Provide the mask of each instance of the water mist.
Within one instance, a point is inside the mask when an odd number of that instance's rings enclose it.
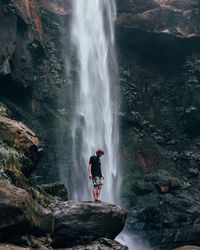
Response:
[[[114,29],[113,22],[115,18],[115,4],[113,0],[108,1],[100,0],[75,0],[73,4],[72,35],[72,40],[75,47],[79,64],[79,86],[76,95],[76,103],[73,125],[73,140],[74,170],[72,178],[76,188],[73,189],[73,198],[81,200],[91,200],[91,184],[88,180],[87,169],[89,157],[94,154],[98,148],[102,148],[106,154],[102,158],[102,170],[105,176],[105,183],[103,188],[102,199],[105,201],[114,202],[116,198],[116,192],[115,194],[117,173],[118,169],[117,164],[118,138],[118,126],[116,110],[117,105],[116,90],[117,79],[116,74],[117,73],[114,46]]]
[[[72,29],[71,31],[73,44],[78,64],[78,85],[75,90],[74,101],[76,104],[74,108],[74,118],[72,123],[73,139],[73,167],[71,175],[71,195],[73,199],[82,200],[91,200],[92,196],[91,192],[92,188],[92,184],[88,177],[87,168],[89,159],[91,155],[95,154],[96,149],[101,148],[106,152],[102,159],[102,171],[105,176],[101,200],[119,204],[119,192],[120,178],[117,154],[119,142],[119,134],[117,114],[118,107],[117,78],[117,68],[115,48],[114,22],[116,18],[116,8],[114,0],[73,0],[73,6]],[[135,242],[129,234],[121,233],[118,239],[123,243],[129,245],[129,250],[138,249],[136,250],[148,249],[141,247],[140,243]]]

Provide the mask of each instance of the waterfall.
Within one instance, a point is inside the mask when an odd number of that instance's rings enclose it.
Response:
[[[75,90],[74,99],[74,112],[72,125],[73,151],[73,164],[70,177],[71,198],[79,200],[92,200],[92,184],[88,177],[87,168],[90,156],[94,154],[98,148],[104,149],[105,154],[102,158],[102,171],[105,176],[101,200],[119,204],[119,192],[120,178],[118,164],[118,153],[119,135],[117,113],[118,107],[117,82],[117,67],[114,40],[114,23],[116,16],[115,0],[73,0],[73,11],[71,35],[72,35],[72,42],[76,56],[75,56],[78,63],[77,71],[78,75],[77,85],[74,85]],[[139,243],[129,234],[123,232],[119,235],[118,240],[128,245],[130,250],[137,249],[147,249]]]
[[[115,52],[114,43],[114,22],[116,13],[114,0],[73,0],[72,36],[72,41],[74,45],[79,64],[79,74],[78,79],[79,85],[76,92],[75,99],[76,104],[75,108],[73,124],[73,153],[74,163],[72,176],[73,194],[73,199],[85,200],[92,199],[91,193],[92,185],[88,178],[87,171],[88,162],[91,155],[94,155],[97,149],[100,148],[104,150],[105,154],[101,159],[102,163],[102,171],[105,176],[105,182],[103,187],[102,198],[104,201],[115,202],[115,196],[117,172],[118,128],[116,114],[117,100],[116,89],[117,85]]]

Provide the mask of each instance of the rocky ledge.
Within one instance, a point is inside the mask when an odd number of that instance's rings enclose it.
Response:
[[[183,38],[199,37],[200,33],[199,24],[199,1],[197,0],[190,1],[184,0],[180,1],[162,0],[145,0],[141,2],[140,0],[133,1],[131,0],[123,0],[125,1],[117,0],[118,11],[117,24],[122,27],[126,29],[147,31],[153,33],[161,33]]]
[[[125,224],[126,216],[126,211],[115,205],[102,202],[98,203],[92,202],[88,202],[68,201],[67,190],[63,183],[58,182],[50,184],[38,185],[31,185],[31,175],[37,162],[39,141],[37,137],[31,130],[21,123],[2,115],[0,118],[0,210],[1,217],[0,224],[0,249],[56,249],[61,246],[64,249],[119,249],[123,250],[128,249],[113,239],[122,231]],[[33,147],[34,149],[34,159],[33,156]]]
[[[97,203],[93,202],[86,202],[68,201],[66,202],[60,202],[52,205],[51,209],[55,217],[55,222],[54,241],[55,245],[63,246],[67,244],[68,245],[72,245],[91,242],[97,239],[104,237],[111,239],[113,239],[122,231],[125,224],[126,216],[126,212],[119,207],[112,204],[101,202]]]

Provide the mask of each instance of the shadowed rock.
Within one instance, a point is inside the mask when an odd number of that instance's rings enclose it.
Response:
[[[113,240],[103,238],[103,239],[98,240],[86,245],[78,245],[74,247],[70,248],[64,248],[67,250],[87,250],[108,250],[112,249],[119,250],[128,250],[128,247],[126,246],[121,245],[120,243],[116,241],[111,241]]]
[[[38,188],[42,191],[54,197],[56,197],[63,201],[67,201],[68,199],[68,194],[67,189],[63,183],[59,182],[54,182],[54,183],[39,185]]]
[[[121,208],[115,205],[103,202],[99,203],[89,202],[85,202],[70,201],[66,202],[60,202],[52,206],[51,209],[55,217],[55,225],[54,238],[56,246],[66,246],[89,243],[98,239],[102,237],[113,239],[123,230],[126,218],[126,212]]]
[[[43,208],[35,201],[31,197],[26,191],[20,188],[17,188],[7,183],[0,181],[0,212],[1,216],[0,225],[0,232],[4,238],[10,236],[13,232],[15,235],[19,233],[20,234],[27,230],[41,232],[52,232],[54,223],[53,217],[49,211]]]
[[[173,36],[187,38],[196,36],[200,36],[199,21],[199,1],[197,0],[190,1],[184,0],[180,1],[160,0],[146,0],[141,2],[140,0],[133,1],[129,0],[123,1],[119,0],[117,1],[118,9],[118,14],[117,23],[125,28],[132,29],[137,29],[149,32],[158,33],[169,34]]]

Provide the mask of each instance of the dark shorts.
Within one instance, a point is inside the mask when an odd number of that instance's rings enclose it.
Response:
[[[103,179],[99,177],[94,177],[92,180],[94,186],[98,186],[103,185]]]

